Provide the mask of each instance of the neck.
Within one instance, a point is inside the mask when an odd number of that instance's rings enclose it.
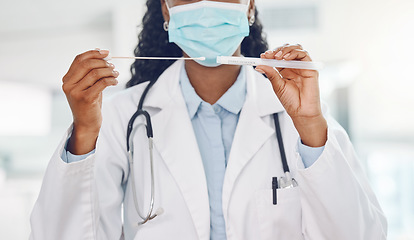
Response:
[[[209,103],[212,104],[216,103],[220,98],[234,83],[237,79],[241,68],[240,66],[230,65],[221,65],[217,67],[206,67],[201,65],[194,61],[185,61],[185,68],[191,84],[200,98]],[[240,48],[235,54],[235,56],[240,56]],[[184,57],[188,57],[185,53]]]

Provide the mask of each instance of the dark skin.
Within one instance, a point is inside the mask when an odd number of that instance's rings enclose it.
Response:
[[[102,92],[106,87],[118,84],[116,77],[120,74],[114,70],[115,66],[102,59],[109,55],[107,51],[92,50],[81,54],[76,57],[67,73],[63,78],[63,88],[72,111],[74,128],[67,148],[72,154],[79,155],[85,154],[95,149],[97,139],[102,123],[101,107],[102,103]],[[277,96],[291,118],[304,144],[313,147],[324,146],[327,140],[327,123],[321,112],[318,81],[318,72],[313,70],[283,69],[276,69],[266,66],[258,66],[256,70],[267,75]],[[205,67],[194,61],[185,61],[185,68],[191,83],[198,95],[206,102],[214,104],[235,82],[240,71],[240,66],[224,65],[216,67]],[[274,50],[265,52],[260,56],[267,59],[311,61],[309,54],[299,45],[284,45]],[[194,2],[197,0],[167,0],[170,7]],[[169,22],[169,13],[165,0],[160,0],[162,5],[162,12],[165,20]],[[245,14],[248,19],[254,12],[254,0],[250,0],[249,12]],[[223,2],[241,3],[239,0],[219,0]],[[240,46],[233,56],[240,56]],[[183,53],[184,57],[188,55]]]

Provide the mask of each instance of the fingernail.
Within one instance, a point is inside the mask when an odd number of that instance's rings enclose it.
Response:
[[[118,79],[115,79],[115,84],[116,86],[119,82]]]
[[[275,55],[278,59],[279,58],[282,56],[283,52],[281,51],[280,51]]]
[[[100,48],[95,48],[96,51],[100,51]]]
[[[119,72],[117,71],[113,71],[114,76],[117,77],[119,76]]]
[[[289,53],[285,55],[284,58],[286,59],[292,54]]]
[[[261,73],[264,74],[266,73],[261,69],[257,68],[255,68],[255,69],[256,71]]]
[[[114,69],[115,68],[114,64],[110,63],[109,62],[109,67],[110,67]]]
[[[109,54],[109,50],[99,50],[99,52],[102,56],[103,55]]]
[[[273,51],[271,50],[269,50],[264,53],[269,54],[273,53]]]

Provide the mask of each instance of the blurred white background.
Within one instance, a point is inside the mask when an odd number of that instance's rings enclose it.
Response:
[[[320,82],[323,100],[329,105],[331,112],[348,131],[376,193],[389,221],[389,239],[414,239],[414,78],[412,73],[414,66],[414,0],[255,0],[272,48],[287,43],[301,43],[315,60],[324,62],[326,67],[320,73]],[[61,79],[78,53],[95,48],[110,49],[113,55],[132,56],[136,44],[140,21],[145,10],[144,0],[133,0],[114,1],[109,0],[67,1],[37,0],[1,0],[0,5],[0,228],[0,239],[27,239],[30,231],[29,216],[39,191],[43,174],[49,159],[63,134],[71,122],[71,113],[61,88]],[[120,74],[120,86],[106,90],[106,95],[121,90],[130,76],[129,69],[130,61],[113,61]]]

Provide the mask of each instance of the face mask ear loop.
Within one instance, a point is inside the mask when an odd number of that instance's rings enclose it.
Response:
[[[165,21],[164,20],[163,27],[164,31],[168,32],[169,26],[169,22]],[[169,13],[170,15],[170,8],[168,4],[168,0],[165,0],[166,5]]]
[[[247,5],[247,11],[249,15],[250,10],[250,2],[252,1],[248,0]],[[167,1],[168,0],[166,0],[166,1]],[[250,17],[251,16],[249,16],[249,17]]]
[[[165,0],[166,5],[169,12],[170,12],[170,8],[168,4],[168,0]],[[249,0],[249,1],[250,1],[251,0]]]
[[[247,14],[250,28],[252,25],[253,27],[253,25],[255,21],[255,16],[253,11],[251,11],[250,6],[250,4],[251,0],[248,0],[247,5]],[[249,13],[253,12],[252,15]]]

